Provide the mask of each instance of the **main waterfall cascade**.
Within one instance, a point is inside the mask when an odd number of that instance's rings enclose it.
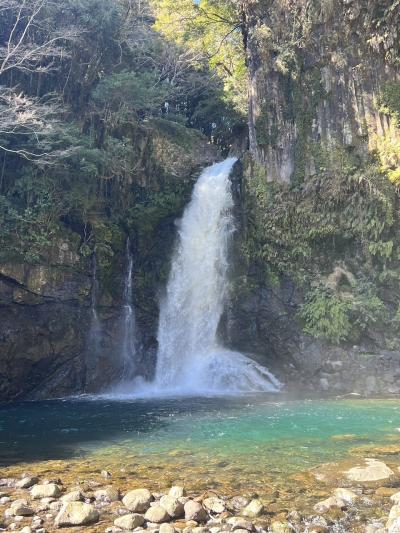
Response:
[[[194,394],[275,391],[280,389],[280,383],[267,369],[242,354],[225,349],[218,341],[217,332],[228,294],[228,253],[230,240],[234,230],[232,209],[233,201],[229,176],[236,159],[230,158],[205,169],[196,183],[191,200],[180,222],[177,247],[173,259],[165,297],[161,304],[158,335],[159,346],[155,379],[150,388],[156,393]]]

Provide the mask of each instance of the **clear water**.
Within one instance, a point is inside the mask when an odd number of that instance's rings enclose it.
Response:
[[[391,442],[400,438],[400,402],[393,400],[327,401],[315,400],[286,400],[264,395],[244,398],[199,398],[117,401],[81,399],[14,404],[0,408],[0,455],[2,465],[10,467],[21,464],[49,461],[85,461],[89,469],[105,468],[135,470],[137,478],[160,484],[167,483],[177,479],[188,485],[213,486],[253,488],[264,485],[268,478],[282,479],[287,475],[306,470],[320,463],[345,458],[350,449],[361,445]],[[350,434],[349,438],[336,440],[337,436]]]

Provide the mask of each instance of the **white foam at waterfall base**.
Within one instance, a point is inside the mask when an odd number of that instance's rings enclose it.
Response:
[[[217,330],[228,294],[228,253],[230,240],[234,230],[232,207],[233,203],[229,176],[236,159],[231,157],[204,170],[196,183],[191,200],[179,225],[178,239],[165,296],[161,303],[158,336],[159,346],[155,379],[149,386],[136,384],[143,394],[167,395],[226,394],[245,392],[271,392],[280,390],[280,383],[267,369],[243,354],[225,349],[218,343]]]

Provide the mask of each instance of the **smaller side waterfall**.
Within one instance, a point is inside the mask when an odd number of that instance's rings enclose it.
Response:
[[[121,359],[122,365],[122,373],[121,377],[123,381],[131,380],[137,370],[136,366],[136,362],[138,350],[137,331],[135,311],[133,303],[133,284],[132,280],[133,268],[133,256],[129,236],[126,242],[126,268],[124,281],[123,302],[122,333]]]
[[[96,252],[93,252],[91,264],[91,276],[92,280],[91,295],[91,321],[89,333],[88,338],[88,349],[90,353],[97,355],[99,351],[102,333],[101,328],[101,323],[98,316],[97,305],[98,307],[98,298],[99,286],[97,274],[97,261]]]

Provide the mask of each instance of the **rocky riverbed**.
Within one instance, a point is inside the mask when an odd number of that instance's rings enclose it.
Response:
[[[0,483],[0,530],[45,533],[64,527],[66,531],[78,531],[114,533],[125,531],[160,533],[221,533],[225,532],[248,533],[291,533],[347,533],[400,533],[400,446],[394,443],[388,447],[368,447],[369,457],[361,456],[362,448],[354,449],[354,456],[339,462],[323,464],[306,471],[289,476],[286,485],[270,483],[260,492],[222,491],[214,488],[202,491],[194,489],[196,481],[188,489],[178,485],[166,487],[138,485],[135,475],[122,469],[97,471],[95,465],[92,472],[64,465],[65,475],[61,472],[62,461],[35,464],[30,471],[23,471],[22,465],[5,468]]]

